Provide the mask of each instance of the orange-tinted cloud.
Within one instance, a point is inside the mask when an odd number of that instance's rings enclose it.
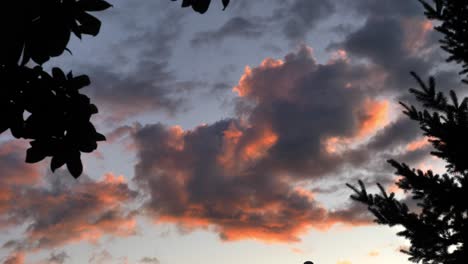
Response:
[[[406,151],[415,151],[423,148],[429,145],[430,143],[427,137],[424,137],[417,139],[411,142],[406,145]]]
[[[6,264],[24,264],[25,262],[25,254],[22,252],[13,252],[5,259],[3,263]]]
[[[40,179],[40,167],[37,165],[26,164],[24,161],[24,154],[27,148],[25,143],[17,141],[8,141],[0,145],[0,166],[1,170],[0,185],[0,229],[14,224],[10,218],[9,213],[12,207],[18,202],[13,199],[17,193],[21,191],[24,187],[28,187],[37,184]]]
[[[122,176],[117,177],[110,174],[106,174],[103,180],[96,182],[92,181],[71,187],[67,190],[57,190],[51,193],[39,192],[33,191],[28,193],[28,197],[21,197],[24,204],[20,204],[22,208],[29,208],[36,213],[38,222],[30,228],[28,239],[30,243],[35,243],[39,242],[39,246],[50,247],[54,247],[62,245],[66,243],[83,241],[96,242],[104,235],[123,236],[129,236],[135,234],[136,230],[136,222],[134,218],[131,214],[126,213],[123,207],[125,203],[130,202],[135,195],[130,189]]]
[[[359,128],[357,135],[358,138],[364,138],[374,134],[377,130],[382,128],[389,123],[389,106],[390,104],[388,100],[379,100],[381,101],[373,100],[366,100],[363,105],[361,113]]]
[[[4,247],[13,251],[4,263],[24,263],[26,254],[38,250],[56,248],[71,243],[84,241],[96,243],[104,236],[129,236],[135,234],[137,226],[134,214],[128,206],[136,196],[136,192],[130,189],[124,177],[107,173],[100,181],[95,181],[84,175],[77,181],[62,169],[53,174],[43,175],[45,171],[43,167],[24,163],[24,154],[27,147],[22,141],[8,141],[0,145],[0,166],[2,174],[0,178],[0,229],[27,226],[23,234],[13,241],[8,241]]]
[[[264,70],[270,71],[281,70],[281,66],[285,64],[283,60],[277,60],[270,58],[266,58],[260,65],[260,66],[253,69],[249,66],[245,66],[244,73],[241,77],[237,86],[234,87],[233,90],[238,96],[243,97],[250,96],[255,90],[257,85],[256,79],[256,75],[261,74]],[[284,88],[288,86],[286,83],[277,83],[277,85]],[[286,88],[284,92],[287,92]]]
[[[269,127],[261,127],[253,129],[239,122],[233,122],[230,123],[228,130],[223,131],[223,150],[218,157],[218,162],[224,166],[229,170],[243,168],[245,168],[245,165],[256,161],[264,157],[267,153],[276,143],[278,139],[278,135]]]
[[[129,189],[124,177],[107,174],[99,181],[92,180],[85,175],[80,178],[80,182],[74,181],[72,177],[63,171],[59,171],[54,174],[48,175],[43,181],[33,184],[15,185],[17,184],[3,185],[0,188],[13,188],[14,192],[8,194],[8,201],[3,200],[1,210],[6,222],[10,225],[21,225],[28,222],[28,226],[22,239],[7,242],[6,247],[25,252],[55,248],[71,243],[84,241],[96,243],[105,235],[119,236],[123,237],[135,234],[136,230],[136,221],[133,213],[129,210],[128,205],[136,197],[136,193]]]
[[[343,261],[338,261],[337,264],[351,264],[353,263],[347,260],[341,260]]]
[[[2,176],[0,179],[2,186],[7,185],[21,185],[34,184],[39,181],[40,177],[39,167],[34,165],[27,164],[24,162],[25,156],[25,152],[28,147],[25,142],[19,141],[8,141],[0,145],[0,166],[2,170]]]
[[[303,250],[299,248],[294,247],[290,249],[292,250],[291,251],[296,254],[304,254],[304,251]]]
[[[331,64],[333,64],[341,60],[346,62],[350,62],[349,61],[348,53],[343,49],[339,49],[335,51],[331,54],[331,57],[328,63]],[[350,82],[349,84],[351,85]]]
[[[427,20],[418,18],[409,19],[403,20],[403,23],[405,31],[405,36],[404,45],[407,50],[412,53],[420,53],[423,49],[430,41],[429,36],[432,31],[434,26],[430,20]]]
[[[329,212],[310,198],[309,194],[304,195],[299,191],[294,191],[289,196],[267,202],[263,201],[257,201],[263,205],[252,204],[248,199],[241,199],[237,201],[225,201],[232,207],[227,207],[220,202],[209,202],[209,206],[202,203],[192,203],[188,200],[183,214],[175,216],[160,211],[156,217],[156,223],[173,223],[181,226],[184,230],[203,229],[210,229],[218,232],[222,240],[229,241],[235,241],[249,239],[273,243],[284,242],[298,242],[301,236],[311,229],[325,231],[335,225],[340,224],[351,226],[367,225],[371,223],[370,218],[363,216],[361,218],[357,217],[361,212],[357,210],[348,214],[342,211],[336,212]],[[294,208],[295,204],[289,199],[302,203],[305,208]]]
[[[381,129],[390,123],[389,115],[390,117],[390,102],[387,100],[374,100],[366,99],[356,112],[357,125],[357,129],[352,136],[345,137],[333,136],[326,139],[324,145],[326,151],[331,154],[336,154],[344,151],[353,146],[353,144],[358,144],[376,134]]]
[[[392,193],[400,193],[404,191],[398,187],[397,182],[403,177],[401,176],[396,176],[394,180],[387,188],[387,192]]]
[[[243,159],[248,160],[256,160],[260,158],[265,155],[268,150],[274,145],[275,145],[278,140],[278,135],[270,129],[266,128],[261,130],[260,134],[250,142],[245,145],[242,152]]]
[[[157,124],[141,127],[132,133],[138,153],[138,162],[135,168],[135,181],[147,193],[149,198],[145,205],[146,212],[153,216],[155,223],[174,223],[184,230],[201,229],[215,230],[223,240],[254,239],[271,242],[294,242],[311,229],[325,230],[338,224],[353,226],[367,224],[371,222],[364,208],[346,208],[330,212],[324,205],[317,202],[310,190],[296,187],[296,181],[323,177],[350,162],[361,162],[358,155],[351,153],[338,157],[332,157],[325,153],[321,139],[334,135],[341,138],[367,137],[387,123],[388,101],[372,99],[360,90],[360,86],[374,72],[365,66],[355,68],[342,58],[327,64],[317,64],[309,47],[302,46],[297,52],[291,53],[280,60],[267,58],[258,67],[247,67],[234,91],[239,95],[237,107],[238,116],[189,130]],[[352,81],[355,86],[351,89],[345,86]]]

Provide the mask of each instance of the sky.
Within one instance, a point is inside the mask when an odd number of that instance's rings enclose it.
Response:
[[[33,165],[24,163],[28,141],[12,139],[8,131],[0,136],[0,260],[4,263],[135,263],[168,264],[178,263],[213,264],[302,263],[308,259],[317,264],[410,263],[399,250],[408,246],[408,242],[396,236],[400,228],[377,226],[365,207],[350,201],[351,190],[344,185],[362,179],[373,192],[377,182],[403,199],[408,198],[395,187],[396,176],[385,160],[396,159],[421,169],[441,170],[444,165],[429,155],[430,147],[417,125],[406,118],[398,101],[417,104],[407,91],[417,85],[408,72],[414,71],[424,78],[434,74],[440,91],[457,90],[460,82],[456,69],[445,63],[446,54],[437,45],[440,37],[416,0],[232,0],[226,11],[216,0],[204,16],[180,7],[180,1],[110,1],[114,7],[97,15],[103,22],[101,33],[95,38],[72,39],[69,46],[71,52],[49,61],[45,68],[59,66],[76,74],[88,74],[93,82],[84,92],[98,105],[100,112],[92,121],[107,138],[93,154],[83,155],[84,173],[77,181],[64,169],[51,173],[48,160]]]

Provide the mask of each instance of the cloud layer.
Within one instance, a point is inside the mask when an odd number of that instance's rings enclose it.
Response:
[[[71,182],[69,176],[62,172],[52,175],[39,166],[24,164],[24,143],[0,142],[0,229],[5,230],[26,224],[27,228],[19,238],[7,242],[3,247],[12,253],[2,260],[6,263],[24,263],[27,253],[60,248],[66,245],[83,241],[96,244],[105,236],[127,237],[135,234],[138,228],[135,217],[145,215],[156,223],[173,223],[183,230],[206,229],[214,231],[225,241],[252,239],[271,242],[296,242],[310,229],[324,230],[339,224],[351,226],[371,224],[366,209],[341,202],[342,206],[330,208],[318,196],[335,195],[345,188],[343,184],[362,177],[369,183],[382,182],[391,190],[393,181],[389,168],[384,165],[386,158],[398,158],[416,165],[427,157],[428,145],[415,124],[400,116],[400,109],[395,107],[397,99],[412,102],[405,91],[415,85],[408,72],[415,71],[424,77],[435,72],[441,89],[457,87],[457,76],[434,63],[440,61],[433,25],[424,19],[417,1],[400,0],[379,2],[370,0],[342,1],[278,0],[252,1],[242,0],[232,4],[232,13],[212,30],[197,27],[184,31],[185,12],[179,8],[155,15],[152,10],[160,10],[161,4],[154,2],[150,3],[126,4],[122,10],[107,17],[115,26],[129,30],[120,40],[106,48],[112,51],[107,62],[82,63],[82,69],[93,77],[93,85],[88,92],[103,107],[117,129],[108,136],[110,144],[122,144],[118,137],[129,134],[134,143],[124,142],[126,150],[137,156],[134,181],[129,183],[122,177],[107,173],[100,180],[85,176],[78,182]],[[234,84],[226,76],[238,69],[239,60],[226,66],[220,61],[208,61],[207,67],[219,67],[222,79],[216,80],[219,90],[229,87],[233,90],[233,113],[229,117],[190,129],[158,123],[131,126],[122,121],[139,115],[162,111],[171,115],[185,110],[195,90],[207,83],[188,80],[179,66],[198,67],[190,64],[190,58],[180,58],[174,64],[174,53],[183,49],[209,56],[214,47],[231,47],[247,39],[256,41],[259,47],[243,46],[245,53],[254,53],[267,46],[275,48],[302,43],[297,49],[280,59],[262,57],[257,66],[246,66]],[[353,14],[352,25],[333,25],[343,30],[326,43],[326,51],[332,54],[327,62],[318,62],[311,47],[304,44],[312,32],[325,23],[332,23],[335,15]],[[89,258],[89,262],[109,261],[113,258],[107,250],[101,250]],[[63,263],[68,254],[53,252],[45,262]],[[140,258],[140,263],[159,263],[158,258]],[[139,194],[146,198],[143,205],[135,203]],[[210,21],[197,16],[201,25]],[[257,10],[260,5],[268,3],[268,8]],[[178,47],[184,36],[187,43]]]

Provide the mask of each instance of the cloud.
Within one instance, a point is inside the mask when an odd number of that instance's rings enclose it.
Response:
[[[39,183],[41,171],[38,166],[25,163],[24,158],[27,145],[20,141],[8,141],[0,144],[0,166],[2,175],[0,178],[0,229],[9,227],[15,223],[10,216],[11,209],[15,206],[16,202],[13,198],[21,191],[24,186],[30,186]]]
[[[93,252],[93,254],[89,257],[88,262],[88,263],[93,264],[108,264],[115,263],[124,264],[128,264],[130,263],[128,259],[128,257],[124,256],[116,258],[117,257],[112,256],[108,250],[104,249],[102,250]]]
[[[414,151],[418,150],[427,146],[430,144],[429,140],[427,137],[424,137],[420,138],[411,142],[406,145],[406,150],[411,152]]]
[[[378,132],[369,144],[369,148],[376,152],[380,152],[387,149],[406,144],[415,140],[422,134],[417,123],[416,123],[405,116],[402,117],[389,124],[386,128]]]
[[[113,259],[112,255],[106,250],[103,250],[99,252],[94,252],[92,256],[89,258],[88,262],[94,264],[100,264],[111,263]]]
[[[347,10],[351,9],[352,10],[359,13],[361,15],[380,17],[384,16],[401,17],[419,17],[423,16],[423,9],[420,3],[416,1],[408,1],[402,0],[386,1],[364,0],[357,0],[352,2],[344,1],[343,4],[346,3]]]
[[[304,40],[308,32],[315,28],[317,24],[321,22],[335,13],[335,7],[332,1],[327,1],[294,0],[292,1],[285,1],[281,4],[282,6],[276,10],[273,19],[284,19],[283,26],[283,32],[288,39],[293,40]]]
[[[179,127],[170,127],[160,124],[148,125],[132,131],[139,157],[135,180],[149,195],[150,199],[145,206],[157,222],[177,223],[182,229],[205,228],[215,230],[224,240],[255,239],[270,241],[297,241],[302,234],[311,228],[324,229],[338,223],[352,224],[369,224],[369,215],[362,207],[350,205],[332,211],[316,201],[314,192],[297,186],[302,182],[313,182],[320,179],[331,179],[329,175],[339,175],[344,168],[360,168],[367,174],[376,169],[379,183],[391,184],[389,169],[383,169],[386,158],[402,157],[414,161],[421,160],[428,155],[424,149],[404,149],[419,136],[417,125],[399,116],[391,118],[392,103],[381,94],[400,95],[396,84],[407,82],[394,67],[402,61],[426,73],[433,66],[413,51],[413,46],[407,44],[406,23],[391,17],[379,18],[370,17],[363,27],[347,36],[337,47],[341,47],[325,65],[315,62],[312,49],[303,45],[297,51],[288,54],[282,59],[267,58],[257,67],[247,67],[233,91],[238,95],[235,105],[236,113],[234,117],[186,131]],[[392,32],[387,40],[380,40],[379,34],[385,30]],[[426,30],[426,24],[415,24],[420,31]],[[365,57],[371,62],[360,63],[357,59]]]
[[[196,35],[192,40],[192,45],[197,46],[204,44],[214,44],[219,43],[228,38],[233,38],[252,39],[259,38],[266,34],[270,31],[279,28],[286,38],[293,41],[297,41],[304,40],[309,32],[316,28],[318,24],[335,13],[336,9],[332,1],[289,0],[287,1],[268,1],[268,7],[264,6],[261,7],[263,12],[259,12],[254,15],[248,15],[252,7],[246,7],[241,10],[234,9],[235,12],[239,14],[231,18],[224,24],[216,30],[201,32]],[[258,13],[265,13],[265,11],[272,13],[259,16]]]
[[[254,125],[252,131],[256,127],[269,126],[277,134],[279,139],[271,149],[268,156],[262,162],[262,166],[274,170],[285,171],[289,174],[307,178],[320,176],[334,170],[345,160],[352,161],[350,156],[329,155],[324,147],[328,139],[333,137],[344,138],[362,137],[366,134],[372,134],[385,124],[385,118],[388,107],[386,101],[379,101],[368,96],[368,80],[378,73],[372,68],[362,65],[352,65],[343,58],[331,61],[327,64],[317,64],[314,59],[310,48],[303,47],[296,53],[288,54],[284,60],[265,59],[259,67],[253,69],[248,66],[234,90],[240,97],[238,106],[240,119],[246,113],[247,122]],[[380,107],[382,111],[373,111]]]
[[[160,4],[149,3],[141,4],[136,3],[121,7],[120,11],[110,17],[119,16],[122,21],[114,21],[114,26],[126,27],[126,33],[121,36],[113,36],[119,39],[116,43],[112,43],[108,48],[113,50],[105,60],[96,62],[90,60],[76,63],[80,71],[90,75],[92,83],[85,91],[101,106],[105,109],[104,114],[112,121],[119,121],[146,112],[161,111],[169,115],[173,115],[187,109],[188,98],[185,92],[200,86],[197,82],[181,80],[175,70],[171,68],[170,60],[174,49],[173,43],[179,39],[183,29],[182,24],[184,13],[179,9],[169,10],[162,15],[154,16],[154,13],[148,14],[149,10],[157,10],[163,8]],[[127,12],[134,14],[134,17],[128,17]],[[120,27],[117,31],[122,34]]]
[[[48,175],[41,184],[25,185],[20,186],[17,192],[11,194],[10,201],[4,208],[3,214],[11,225],[21,225],[27,222],[28,226],[22,239],[8,241],[3,248],[10,248],[14,250],[31,252],[37,250],[58,248],[70,243],[74,243],[84,241],[96,243],[105,235],[124,237],[133,235],[136,231],[136,221],[133,213],[127,206],[136,196],[136,192],[130,190],[123,176],[105,175],[100,181],[95,181],[84,175],[79,182],[74,181],[72,177],[63,171],[59,171],[52,175]]]
[[[405,101],[414,103],[414,99],[408,96],[407,90],[415,85],[415,80],[408,74],[413,71],[424,78],[430,74],[441,75],[440,82],[440,88],[444,90],[446,86],[456,87],[453,83],[459,83],[457,76],[448,72],[442,67],[438,67],[446,64],[440,50],[438,40],[440,36],[433,28],[433,24],[423,16],[423,9],[420,3],[408,1],[399,5],[399,1],[387,1],[381,4],[374,1],[361,0],[352,2],[351,8],[360,14],[365,16],[365,23],[360,27],[345,36],[342,41],[331,43],[328,48],[331,51],[338,49],[344,49],[351,58],[365,59],[383,72],[382,78],[385,82],[383,87],[386,92],[390,91],[399,95],[405,95]]]
[[[229,20],[216,29],[197,33],[192,40],[192,46],[197,47],[206,44],[218,44],[227,39],[254,39],[261,38],[272,32],[276,35],[280,34],[292,42],[297,43],[306,39],[308,33],[315,29],[318,25],[333,15],[336,11],[335,2],[327,0],[321,1],[299,0],[272,0],[268,1],[237,1],[228,8],[235,14]]]
[[[337,264],[351,264],[353,263],[347,260],[341,260],[343,261],[338,261]]]
[[[58,253],[52,252],[51,253],[46,263],[53,264],[64,264],[66,260],[66,259],[70,258],[68,254],[67,253],[62,251],[63,252]]]
[[[140,260],[141,263],[150,264],[158,264],[161,262],[157,259],[159,258],[154,257],[150,258],[151,257],[145,257]]]
[[[116,123],[138,114],[159,111],[171,116],[184,111],[189,107],[189,100],[188,95],[191,90],[201,86],[201,82],[191,81],[178,81],[174,72],[169,70],[167,62],[147,60],[141,60],[136,69],[128,73],[119,73],[115,71],[107,66],[87,66],[87,70],[93,76],[98,76],[93,79],[92,86],[88,91],[91,97],[96,99],[100,106],[104,106],[104,113],[108,118],[109,121]]]
[[[338,170],[346,164],[359,164],[367,159],[354,150],[337,155],[327,153],[323,140],[332,136],[345,137],[355,137],[370,136],[381,128],[386,122],[379,109],[386,113],[387,103],[374,100],[366,95],[366,78],[373,74],[372,69],[362,66],[351,65],[343,59],[338,59],[328,64],[316,64],[310,48],[304,46],[296,52],[288,54],[283,60],[266,59],[257,67],[248,67],[234,90],[239,96],[236,117],[186,131],[178,127],[169,127],[159,124],[144,126],[133,134],[138,152],[139,161],[135,169],[135,180],[151,197],[145,206],[157,222],[175,223],[187,230],[195,228],[209,228],[215,230],[223,240],[256,239],[267,241],[297,241],[299,236],[311,228],[325,229],[339,223],[352,225],[369,223],[369,219],[365,212],[356,208],[347,208],[330,211],[315,200],[313,192],[295,185],[301,181],[319,179]],[[349,88],[346,84],[352,81],[355,87]]]
[[[6,264],[24,264],[25,262],[25,254],[21,252],[14,252],[8,256],[3,263]]]
[[[12,185],[19,185],[34,184],[39,180],[40,176],[39,170],[37,166],[31,165],[25,163],[25,151],[28,147],[24,141],[13,140],[0,143],[0,166],[2,169],[1,186]]]
[[[339,44],[332,44],[331,47],[339,47],[345,50],[352,55],[362,58],[366,58],[376,66],[385,71],[386,88],[392,88],[401,91],[406,90],[414,83],[409,74],[410,71],[415,71],[421,74],[427,74],[432,65],[422,58],[415,55],[409,48],[411,46],[405,38],[405,29],[402,21],[395,18],[382,17],[380,18],[372,17],[367,20],[365,25],[361,28],[347,36],[345,40]]]
[[[215,30],[211,31],[206,31],[197,33],[191,41],[193,46],[198,46],[206,44],[215,44],[220,43],[228,38],[237,37],[245,38],[250,39],[259,38],[263,34],[265,30],[264,26],[259,23],[254,21],[254,18],[250,19],[236,16],[236,17],[231,18],[223,25],[219,28]]]

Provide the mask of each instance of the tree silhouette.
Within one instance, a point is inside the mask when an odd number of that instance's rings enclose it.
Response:
[[[52,171],[65,165],[75,178],[79,177],[84,169],[81,160],[81,152],[89,153],[97,149],[97,142],[105,140],[104,136],[97,132],[90,120],[91,116],[99,112],[97,107],[90,102],[90,98],[79,91],[90,84],[90,78],[85,75],[74,76],[71,71],[67,75],[61,68],[53,68],[49,74],[41,66],[52,58],[59,56],[65,52],[72,34],[81,39],[82,35],[97,36],[102,22],[89,12],[104,11],[112,6],[105,0],[5,0],[0,3],[0,21],[2,36],[0,44],[0,80],[2,84],[0,91],[0,134],[9,129],[14,137],[31,140],[26,156],[26,162],[31,163],[39,162],[47,157],[52,157],[50,166]],[[210,0],[183,0],[182,7],[192,6],[195,11],[203,14],[209,8]],[[225,8],[230,1],[222,0]]]
[[[211,0],[182,0],[182,7],[192,7],[193,10],[202,14],[206,12],[210,6]],[[224,9],[229,5],[230,1],[231,0],[221,0],[224,7]],[[174,1],[178,1],[176,0],[171,0]]]
[[[368,194],[362,181],[359,181],[360,188],[347,184],[355,193],[351,198],[368,206],[368,210],[376,217],[376,223],[392,226],[399,225],[405,229],[397,234],[406,238],[411,242],[410,249],[401,251],[410,255],[409,260],[416,263],[442,263],[446,264],[465,263],[468,256],[468,252],[465,242],[468,236],[468,205],[467,201],[468,171],[468,97],[460,101],[455,93],[451,90],[448,97],[444,94],[436,91],[435,79],[431,76],[426,84],[416,73],[412,73],[419,85],[420,89],[410,89],[410,91],[423,106],[423,110],[401,103],[405,110],[404,113],[411,119],[419,123],[420,127],[431,143],[435,150],[431,154],[446,161],[447,172],[441,175],[435,174],[430,170],[425,172],[411,168],[407,165],[393,160],[388,161],[396,170],[395,174],[401,176],[397,183],[398,187],[407,193],[412,193],[412,199],[417,201],[418,210],[410,210],[404,202],[396,199],[394,193],[388,194],[379,183],[380,194]],[[468,1],[440,0],[433,0],[433,6],[425,1],[419,1],[424,5],[426,17],[442,23],[434,29],[444,34],[444,39],[440,41],[443,49],[450,54],[448,61],[453,61],[463,66],[462,76],[468,72]]]
[[[47,73],[42,67],[50,58],[60,56],[66,49],[72,33],[79,38],[86,35],[96,36],[100,30],[101,22],[88,12],[102,11],[110,7],[110,4],[102,0],[40,0],[20,0],[18,1],[2,1],[0,21],[2,26],[3,40],[0,45],[0,79],[3,84],[0,90],[0,110],[3,114],[0,118],[0,134],[9,129],[14,137],[29,139],[31,146],[27,151],[26,162],[33,163],[43,160],[46,156],[52,156],[51,167],[53,171],[66,164],[73,177],[79,177],[83,169],[80,157],[81,152],[93,152],[97,147],[97,142],[106,138],[98,132],[90,121],[91,116],[99,111],[86,95],[80,93],[80,90],[91,83],[87,75],[74,76],[70,71],[67,75],[60,68],[53,68],[52,73]]]

